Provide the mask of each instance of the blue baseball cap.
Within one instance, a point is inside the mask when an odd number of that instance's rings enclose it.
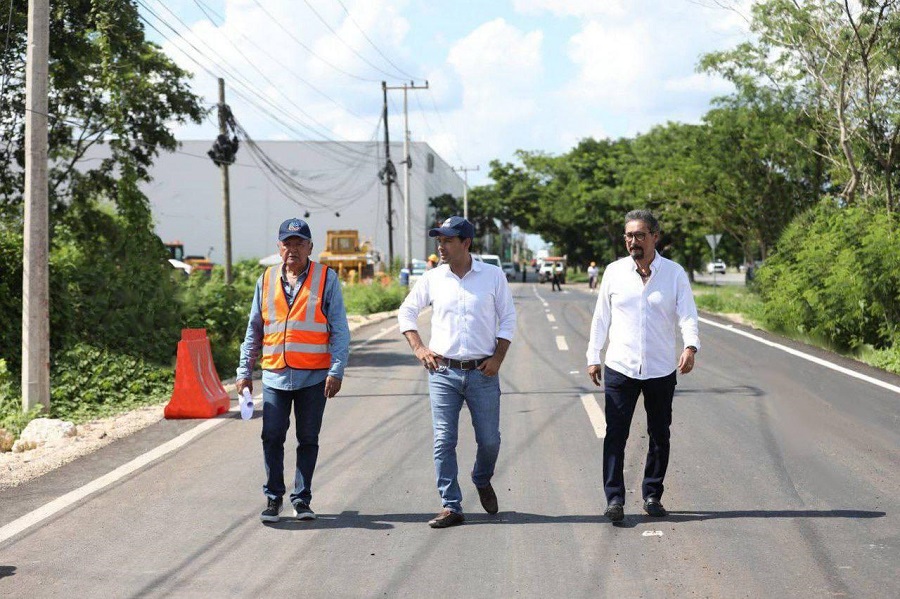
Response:
[[[473,224],[461,216],[451,216],[444,221],[440,227],[433,228],[429,230],[429,237],[445,236],[450,237],[456,236],[462,238],[474,238],[475,234],[475,230]]]
[[[294,218],[284,221],[279,228],[278,241],[282,242],[291,237],[299,237],[305,239],[311,239],[311,233],[308,224],[303,220]]]

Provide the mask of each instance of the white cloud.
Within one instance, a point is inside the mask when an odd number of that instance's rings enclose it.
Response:
[[[586,16],[611,15],[619,16],[626,14],[627,0],[514,0],[513,5],[516,12],[528,15],[540,14],[548,12],[556,16],[577,16],[582,17]]]
[[[651,32],[645,23],[638,21],[622,26],[608,26],[595,21],[589,21],[581,32],[571,38],[568,49],[569,58],[579,67],[578,77],[568,86],[567,95],[581,102],[597,102],[608,108],[619,110],[628,108],[636,109],[645,104],[646,81],[657,75]]]

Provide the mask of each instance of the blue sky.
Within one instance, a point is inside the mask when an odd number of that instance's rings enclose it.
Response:
[[[563,153],[584,137],[627,137],[668,121],[697,122],[713,97],[731,90],[726,82],[694,72],[700,54],[732,47],[748,37],[746,21],[750,0],[456,0],[142,0],[142,15],[162,32],[146,31],[181,65],[195,74],[193,87],[211,106],[217,99],[216,75],[226,78],[228,102],[241,123],[255,139],[319,139],[370,140],[376,133],[381,112],[381,80],[397,86],[413,77],[418,86],[428,79],[430,90],[409,93],[411,139],[430,143],[451,165],[480,166],[481,172],[470,173],[470,184],[484,183],[489,160],[513,161],[516,149]],[[391,139],[402,140],[402,92],[390,92]],[[212,138],[218,131],[213,118],[202,125],[177,128],[180,139]]]

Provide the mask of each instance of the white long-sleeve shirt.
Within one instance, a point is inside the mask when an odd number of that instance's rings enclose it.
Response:
[[[493,355],[498,337],[512,341],[515,329],[516,315],[510,289],[502,269],[473,259],[471,269],[461,278],[456,276],[446,263],[425,272],[417,282],[400,307],[398,317],[401,333],[411,330],[417,330],[417,319],[421,310],[431,303],[433,307],[431,336],[429,346],[433,352],[444,357],[460,360],[477,359]]]
[[[606,366],[629,377],[642,380],[667,376],[677,369],[679,351],[676,353],[677,327],[681,330],[684,345],[699,348],[697,311],[687,274],[680,265],[657,254],[650,266],[651,275],[645,286],[631,257],[625,257],[610,264],[603,273],[591,327],[590,337],[586,355],[588,365],[601,364],[600,353],[607,341]]]

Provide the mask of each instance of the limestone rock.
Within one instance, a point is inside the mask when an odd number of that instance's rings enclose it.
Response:
[[[77,432],[75,425],[71,422],[58,419],[39,418],[30,421],[19,437],[23,444],[31,444],[40,445],[48,441],[67,438],[75,436]]]

